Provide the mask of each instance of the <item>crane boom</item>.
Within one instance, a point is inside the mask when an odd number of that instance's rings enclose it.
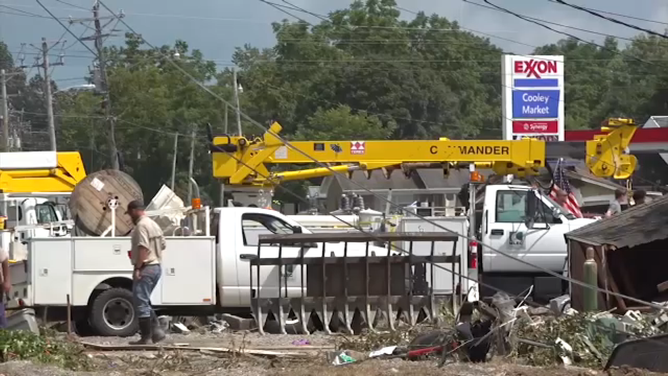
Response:
[[[53,192],[72,192],[77,184],[86,177],[84,165],[79,152],[68,152],[41,151],[37,152],[22,152],[0,153],[0,193]]]
[[[452,140],[445,138],[437,140],[381,140],[359,141],[296,141],[285,144],[278,135],[282,128],[278,123],[274,122],[263,137],[249,140],[244,137],[219,136],[212,139],[213,175],[231,185],[268,186],[288,180],[305,179],[330,175],[334,172],[351,172],[355,170],[371,171],[380,169],[388,176],[391,171],[413,164],[420,164],[434,167],[439,165],[446,170],[450,167],[475,163],[492,169],[498,174],[513,174],[521,177],[538,174],[540,168],[545,167],[547,160],[561,158],[583,159],[592,173],[600,177],[628,178],[635,169],[637,162],[635,156],[624,154],[637,127],[634,122],[624,119],[610,119],[603,128],[606,133],[591,141],[581,142],[561,142],[555,143],[527,138],[513,141],[499,140]],[[272,173],[265,165],[274,164],[311,164],[315,161],[328,164],[332,167]]]

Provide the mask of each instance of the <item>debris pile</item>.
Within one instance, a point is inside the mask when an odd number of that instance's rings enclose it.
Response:
[[[489,305],[483,302],[464,303],[452,323],[441,322],[440,327],[422,324],[411,327],[406,326],[395,331],[364,333],[360,336],[346,337],[338,343],[338,350],[330,354],[329,363],[335,365],[344,365],[356,363],[372,358],[399,358],[409,360],[433,359],[443,365],[449,362],[486,362],[495,357],[530,366],[573,366],[597,369],[608,368],[616,363],[645,368],[660,372],[665,371],[659,362],[649,363],[635,354],[638,350],[628,349],[624,355],[619,350],[631,341],[640,341],[642,346],[651,346],[652,342],[666,342],[668,326],[663,318],[667,313],[642,314],[637,311],[628,311],[624,316],[608,312],[590,313],[581,313],[570,308],[568,297],[560,297],[554,300],[546,307],[529,307],[524,300],[518,302],[504,294],[496,294]],[[666,346],[659,351],[668,354],[667,343],[660,343],[653,346]]]

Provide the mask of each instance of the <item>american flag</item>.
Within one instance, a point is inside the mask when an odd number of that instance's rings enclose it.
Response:
[[[553,200],[558,201],[558,197],[557,193],[560,191],[566,192],[568,196],[566,202],[562,206],[563,208],[579,218],[582,218],[582,213],[579,205],[566,176],[560,159],[559,160],[554,171],[553,181],[554,183],[550,196]]]

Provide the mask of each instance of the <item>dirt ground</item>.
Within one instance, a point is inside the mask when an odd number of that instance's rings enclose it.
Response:
[[[0,376],[63,376],[68,375],[85,376],[158,376],[207,376],[229,375],[248,376],[310,376],[314,375],[325,376],[350,375],[375,376],[388,375],[491,376],[626,376],[657,375],[637,370],[617,370],[609,373],[578,368],[535,368],[499,361],[476,365],[459,363],[437,368],[435,360],[415,361],[406,361],[398,359],[382,360],[372,360],[341,366],[334,366],[328,362],[326,352],[334,350],[338,336],[316,335],[307,336],[287,335],[260,335],[256,333],[239,333],[225,332],[220,334],[208,333],[192,333],[188,335],[171,334],[165,344],[194,347],[262,349],[266,350],[300,352],[306,354],[301,359],[268,359],[257,356],[243,355],[217,354],[210,350],[196,351],[179,350],[175,351],[111,351],[89,350],[85,354],[95,365],[95,372],[73,372],[30,362],[9,362],[0,364]],[[104,345],[120,345],[132,340],[127,338],[85,337],[82,341]],[[308,341],[308,345],[303,344],[304,339]]]
[[[192,360],[187,361],[181,360],[179,366],[172,364],[166,365],[162,357],[155,359],[133,360],[129,367],[122,365],[122,361],[109,357],[109,368],[92,372],[72,372],[26,362],[11,362],[0,364],[0,375],[7,376],[64,376],[68,375],[81,376],[155,376],[159,375],[172,376],[221,376],[225,375],[254,376],[311,376],[316,374],[322,376],[356,375],[367,376],[403,375],[444,376],[600,376],[626,376],[657,375],[652,373],[635,370],[616,370],[611,372],[595,371],[576,368],[569,369],[559,368],[536,368],[510,364],[497,363],[478,365],[457,364],[438,369],[433,361],[410,362],[399,360],[372,360],[361,363],[335,367],[324,363],[308,362],[295,362],[221,359],[203,358],[199,361]],[[127,359],[133,357],[123,356]]]

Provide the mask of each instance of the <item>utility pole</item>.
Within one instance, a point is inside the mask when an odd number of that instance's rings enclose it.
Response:
[[[81,23],[93,21],[94,25],[94,32],[92,36],[85,37],[80,40],[92,40],[97,53],[97,58],[100,82],[95,84],[103,96],[101,107],[104,116],[108,124],[108,138],[109,156],[111,168],[117,170],[119,169],[119,163],[115,135],[115,127],[116,119],[113,117],[112,112],[106,67],[106,62],[105,53],[103,45],[103,38],[113,35],[110,33],[104,33],[104,28],[114,21],[125,16],[122,12],[118,15],[100,17],[100,4],[96,0],[92,8],[93,18],[79,19],[75,21]],[[103,26],[101,21],[108,18],[110,20]],[[75,22],[74,20],[69,22]]]
[[[53,103],[51,81],[49,70],[50,67],[64,65],[62,53],[57,63],[49,63],[49,53],[52,47],[57,46],[60,42],[56,42],[53,46],[49,46],[46,38],[42,38],[41,48],[40,48],[42,55],[41,63],[37,58],[33,67],[43,68],[44,90],[48,123],[48,127],[50,150],[55,151],[57,150],[55,126],[55,121],[53,111]]]
[[[239,94],[239,86],[237,78],[237,74],[236,67],[233,67],[233,80],[235,101],[236,109],[235,107],[236,113],[236,117],[238,130],[238,134],[241,138],[242,134],[242,130],[240,113]]]
[[[192,184],[191,180],[193,176],[194,162],[195,136],[196,138],[196,127],[197,126],[193,125],[191,131],[191,137],[190,154],[189,159],[188,182],[188,202],[192,204]]]
[[[8,105],[7,82],[7,76],[6,72],[3,68],[0,72],[0,82],[2,98],[2,116],[3,120],[2,127],[2,151],[6,152],[9,151],[9,114]]]
[[[226,135],[230,134],[228,132],[228,105],[225,105],[224,120],[224,134]]]
[[[178,133],[175,133],[174,137],[174,141],[173,158],[172,162],[171,183],[171,187],[172,191],[174,190],[175,186],[175,180],[176,168],[177,160],[178,140]]]

